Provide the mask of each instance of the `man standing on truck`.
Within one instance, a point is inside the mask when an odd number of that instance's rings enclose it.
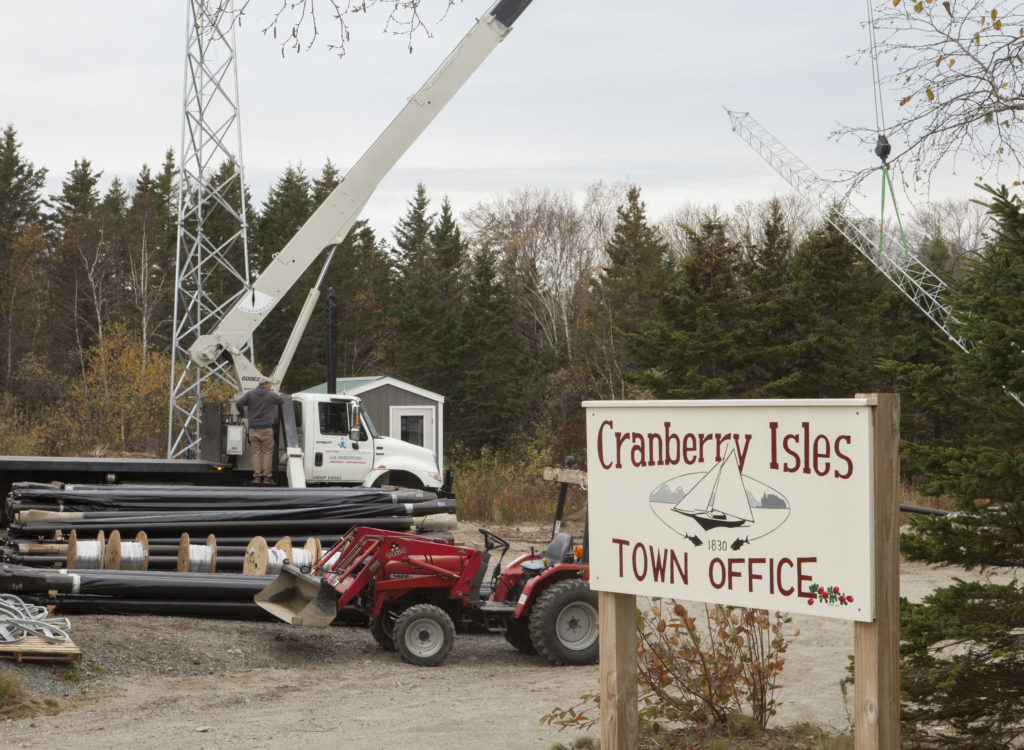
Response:
[[[260,378],[258,386],[240,397],[234,402],[240,417],[245,417],[244,407],[248,406],[248,440],[250,445],[254,475],[251,485],[276,485],[273,475],[273,456],[275,448],[275,441],[273,427],[275,408],[285,402],[282,396],[273,392],[271,379],[265,376]]]

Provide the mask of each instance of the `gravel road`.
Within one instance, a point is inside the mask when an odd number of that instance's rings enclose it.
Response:
[[[599,686],[599,667],[552,667],[539,657],[519,655],[500,635],[459,633],[453,653],[437,668],[419,668],[403,663],[396,654],[380,650],[365,627],[297,628],[275,622],[241,622],[146,616],[73,615],[71,636],[83,653],[82,663],[72,668],[0,661],[0,670],[16,670],[30,690],[59,700],[60,714],[7,722],[0,730],[2,748],[73,748],[83,750],[128,747],[246,748],[319,747],[401,748],[405,750],[550,748],[555,742],[569,743],[575,735],[539,724],[542,716],[556,706],[565,707]],[[788,651],[777,726],[804,720],[839,729],[848,726],[848,709],[839,687],[853,646],[853,624],[798,613],[792,625],[801,631]],[[900,573],[903,593],[915,601],[956,575],[971,579],[971,573],[905,562]],[[518,546],[528,547],[533,533],[541,537],[547,530],[521,532]]]

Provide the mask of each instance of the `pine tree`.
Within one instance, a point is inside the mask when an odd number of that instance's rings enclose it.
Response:
[[[523,385],[529,373],[525,342],[515,335],[512,320],[514,316],[509,288],[499,277],[496,256],[490,248],[484,246],[475,255],[467,285],[465,307],[453,332],[458,342],[453,351],[453,360],[457,365],[458,377],[453,379],[447,398],[449,406],[446,422],[458,443],[472,450],[486,446],[503,446],[515,435],[512,425],[520,424],[524,415]]]
[[[343,241],[337,245],[321,286],[321,293],[310,322],[301,340],[285,382],[285,390],[300,390],[324,382],[327,373],[326,306],[327,290],[334,288],[338,302],[338,376],[378,375],[383,364],[383,344],[391,282],[390,262],[385,249],[364,219],[356,223]],[[308,270],[296,285],[296,293],[305,294],[315,282],[320,268]]]
[[[161,176],[154,178],[147,165],[143,165],[137,178],[126,220],[125,245],[121,263],[121,274],[126,292],[126,307],[129,311],[128,322],[138,328],[142,343],[142,351],[145,356],[158,338],[168,339],[172,322],[176,242],[167,229],[172,222],[165,181],[168,177],[166,169]]]
[[[251,237],[251,265],[254,278],[268,268],[276,254],[281,252],[314,211],[310,195],[311,184],[302,167],[288,166],[269,191]],[[320,270],[319,266],[308,269],[278,303],[261,325],[255,339],[257,366],[268,372],[277,365],[312,283],[309,279],[311,275],[314,282]]]
[[[725,221],[714,215],[703,218],[698,230],[688,229],[688,253],[682,260],[667,289],[659,298],[660,321],[649,336],[638,340],[639,363],[645,368],[636,378],[660,398],[710,398],[735,397],[744,393],[748,382],[747,368],[750,350],[759,342],[751,340],[752,311],[741,277],[742,254],[739,246],[728,238]]]
[[[794,313],[799,304],[793,294],[793,258],[795,243],[787,224],[780,200],[774,196],[765,207],[761,215],[760,233],[748,239],[745,253],[746,260],[741,269],[741,280],[748,290],[754,315],[751,321],[751,339],[759,343],[745,361],[749,384],[746,395],[753,397],[771,397],[784,392],[792,378],[792,369],[789,362],[790,350],[789,345]]]
[[[1024,556],[1024,409],[1003,392],[1024,393],[1024,353],[1018,345],[1024,335],[1024,221],[1019,202],[1004,189],[990,191],[989,211],[997,226],[994,240],[983,255],[969,263],[967,280],[955,300],[963,336],[974,343],[973,352],[956,356],[951,377],[937,377],[933,367],[915,381],[915,387],[941,386],[933,401],[955,404],[958,418],[947,431],[924,443],[903,448],[930,477],[924,491],[949,496],[956,503],[956,516],[913,518],[910,531],[902,536],[901,550],[909,559],[974,568],[1018,567]],[[905,697],[904,720],[920,732],[921,746],[1011,748],[1020,737],[1020,707],[1024,699],[1024,586],[1014,579],[1006,584],[958,581],[934,592],[919,603],[903,603],[901,615],[902,687]]]
[[[635,370],[636,351],[651,352],[649,338],[653,333],[657,316],[659,296],[665,292],[670,274],[667,245],[656,229],[647,222],[645,204],[640,200],[640,188],[632,185],[627,191],[625,204],[617,209],[618,221],[605,248],[608,262],[594,285],[590,304],[586,314],[591,337],[583,353],[589,363],[593,379],[601,384],[601,393],[609,398],[624,398],[627,394],[626,374]]]
[[[342,176],[338,170],[328,158],[322,168],[320,176],[313,181],[312,187],[311,200],[314,210],[321,205],[340,182]]]
[[[22,156],[13,126],[6,126],[0,141],[0,343],[0,363],[3,387],[10,389],[15,371],[15,363],[28,348],[35,348],[32,334],[37,334],[42,321],[42,311],[45,306],[45,284],[41,269],[46,249],[41,229],[42,213],[41,191],[45,182],[46,170],[37,168]]]
[[[6,263],[9,257],[13,238],[28,225],[40,221],[42,205],[40,193],[45,183],[46,168],[37,169],[20,154],[20,146],[13,126],[9,125],[4,129],[0,143],[0,263]]]
[[[792,313],[791,340],[787,356],[791,369],[789,380],[772,395],[787,397],[816,398],[839,398],[873,390],[878,384],[878,374],[874,367],[874,359],[881,350],[888,332],[883,324],[882,310],[897,292],[891,285],[830,222],[824,222],[800,243],[793,258]]]
[[[98,184],[103,172],[93,172],[91,163],[85,158],[75,161],[72,170],[62,183],[62,192],[58,195],[51,196],[48,203],[52,211],[51,223],[58,234],[69,232],[74,223],[87,218],[99,205],[100,200]]]
[[[441,370],[443,353],[436,346],[437,323],[436,319],[439,275],[431,237],[437,215],[428,214],[429,201],[424,184],[419,184],[414,199],[408,203],[408,210],[398,223],[394,231],[398,275],[393,320],[392,338],[389,342],[390,359],[396,368],[396,375],[414,384],[443,393],[445,373]]]

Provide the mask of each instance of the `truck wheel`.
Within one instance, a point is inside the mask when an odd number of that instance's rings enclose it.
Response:
[[[440,607],[429,604],[418,604],[405,609],[396,619],[394,629],[394,642],[398,652],[405,661],[420,666],[437,666],[453,648],[455,633],[454,625],[449,615]]]
[[[590,590],[588,583],[580,579],[568,579],[553,584],[539,596],[532,609],[529,621],[530,640],[537,652],[554,664],[579,665],[594,663],[598,657],[598,594]]]
[[[395,651],[394,634],[394,630],[396,618],[396,613],[392,610],[388,608],[383,608],[379,616],[371,619],[369,623],[370,632],[377,644],[383,649],[389,651]]]
[[[521,653],[528,654],[535,654],[536,652],[530,639],[529,628],[526,618],[509,620],[504,636],[507,642]]]

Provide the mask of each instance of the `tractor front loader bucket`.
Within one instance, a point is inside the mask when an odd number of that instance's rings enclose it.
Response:
[[[290,624],[317,627],[325,627],[331,624],[338,612],[339,593],[327,582],[318,577],[302,573],[295,566],[284,564],[276,579],[254,596],[255,603],[278,618]]]

